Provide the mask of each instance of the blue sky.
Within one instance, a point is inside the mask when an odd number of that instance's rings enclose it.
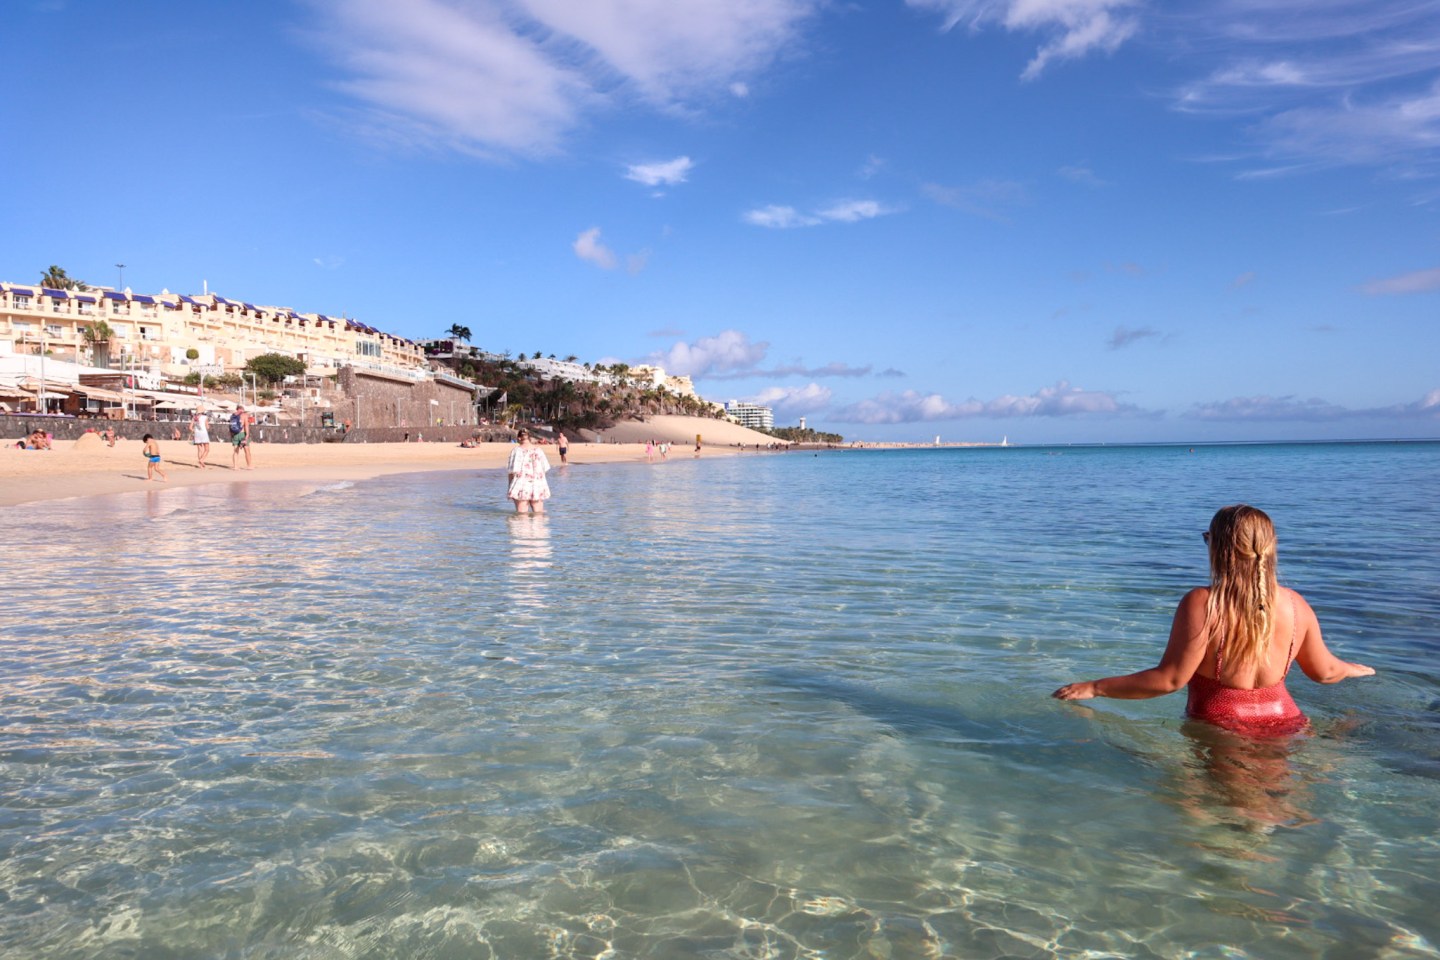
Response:
[[[142,291],[212,292],[253,302],[347,315],[401,336],[424,340],[460,322],[485,349],[659,364],[694,378],[702,397],[768,402],[782,424],[806,421],[852,439],[1043,442],[1440,437],[1440,4],[1410,0],[1264,0],[1161,3],[1124,0],[276,0],[230,3],[15,0],[0,11],[6,46],[0,164],[7,181],[0,279],[31,283],[52,262],[90,282]]]

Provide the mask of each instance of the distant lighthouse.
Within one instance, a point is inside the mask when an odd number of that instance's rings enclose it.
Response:
[[[806,429],[806,418],[802,416],[799,419],[799,429],[802,431]]]

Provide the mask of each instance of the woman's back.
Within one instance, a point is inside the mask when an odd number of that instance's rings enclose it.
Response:
[[[1204,655],[1196,669],[1196,674],[1235,689],[1254,689],[1273,686],[1283,680],[1303,641],[1306,629],[1305,620],[1310,608],[1297,592],[1280,586],[1271,621],[1272,627],[1269,643],[1258,661],[1244,661],[1225,645],[1225,636],[1210,636]],[[1199,592],[1208,601],[1209,588],[1200,588]]]

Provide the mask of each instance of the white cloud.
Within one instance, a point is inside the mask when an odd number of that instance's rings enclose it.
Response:
[[[693,163],[688,156],[682,156],[668,161],[631,165],[625,175],[627,179],[649,186],[672,186],[686,182]]]
[[[617,265],[617,259],[614,252],[600,242],[601,228],[593,227],[581,233],[571,246],[577,257],[584,261],[592,263],[606,270],[614,269]]]
[[[750,93],[750,89],[747,83],[737,81],[731,84],[729,88],[732,95],[739,99],[749,98]]]
[[[896,213],[897,209],[872,200],[848,199],[837,201],[824,209],[809,213],[803,213],[789,205],[770,205],[745,212],[742,216],[742,221],[758,226],[775,229],[817,226],[828,222],[853,223]]]
[[[800,387],[772,387],[764,389],[751,398],[752,402],[771,407],[775,412],[788,418],[811,413],[828,408],[832,399],[832,392],[829,388],[813,383]]]
[[[1434,291],[1440,288],[1440,267],[1408,273],[1368,282],[1361,287],[1362,292],[1371,295],[1395,295]]]
[[[354,125],[397,143],[432,146],[478,154],[541,154],[559,149],[567,134],[591,111],[615,102],[640,101],[658,109],[683,109],[744,88],[745,78],[765,68],[796,40],[800,28],[820,5],[820,0],[594,0],[405,0],[308,0],[316,15],[313,36],[345,74],[334,86],[364,105]]]
[[[988,402],[971,399],[958,403],[948,401],[940,394],[922,394],[916,391],[890,392],[848,406],[829,417],[836,422],[875,424],[937,421],[973,418],[1054,417],[1099,414],[1141,414],[1137,408],[1120,403],[1113,394],[1101,391],[1088,391],[1072,386],[1066,381],[1060,381],[1053,387],[1044,388],[1028,396],[1004,395]]]
[[[825,220],[841,222],[854,222],[876,218],[894,211],[873,200],[842,200],[827,208],[818,212],[818,216]]]
[[[941,13],[947,30],[963,22],[974,31],[988,23],[998,23],[1010,31],[1039,33],[1047,37],[1020,76],[1026,80],[1036,79],[1054,61],[1082,58],[1095,51],[1112,53],[1135,33],[1138,22],[1127,10],[1138,5],[1138,0],[906,0],[911,7]]]
[[[771,205],[748,211],[741,216],[744,221],[753,225],[774,229],[784,229],[817,225],[822,221],[816,217],[803,215],[791,206]]]
[[[752,343],[744,333],[731,329],[712,337],[701,338],[692,344],[678,342],[667,351],[651,354],[645,361],[662,367],[670,374],[700,378],[712,373],[719,374],[753,367],[763,360],[769,347],[768,342]]]

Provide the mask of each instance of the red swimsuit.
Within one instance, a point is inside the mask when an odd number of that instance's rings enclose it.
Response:
[[[1262,688],[1242,689],[1228,686],[1215,678],[1205,677],[1196,672],[1188,684],[1187,714],[1194,718],[1252,736],[1278,736],[1297,732],[1309,722],[1286,690],[1284,676],[1274,684]],[[1295,631],[1294,599],[1291,595],[1292,629],[1285,673],[1289,670],[1294,655]],[[1223,665],[1223,639],[1217,652],[1215,674],[1219,678]]]

